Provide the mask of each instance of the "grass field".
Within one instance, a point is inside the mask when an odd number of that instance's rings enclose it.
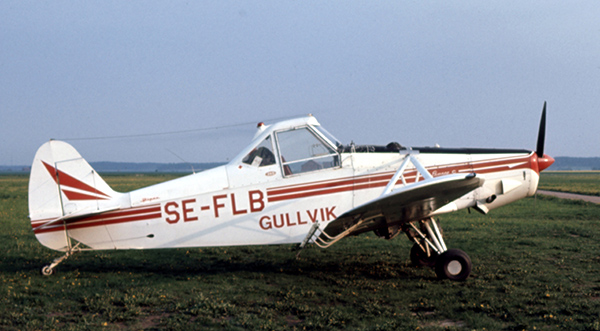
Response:
[[[590,171],[586,172],[544,172],[539,184],[540,189],[582,194],[600,196],[600,171]]]
[[[525,199],[484,216],[477,213],[458,212],[440,217],[448,246],[468,251],[474,265],[471,277],[465,282],[438,281],[430,268],[411,268],[408,255],[411,245],[405,237],[385,241],[368,234],[344,240],[326,250],[312,248],[305,250],[297,261],[292,246],[242,247],[161,250],[84,252],[66,260],[52,277],[42,277],[38,269],[60,255],[38,244],[30,228],[27,217],[27,176],[0,176],[0,221],[4,229],[0,235],[0,330],[132,330],[185,329],[266,330],[289,329],[323,330],[340,329],[365,330],[600,330],[600,205],[543,197]],[[105,176],[108,183],[118,190],[124,191],[172,178],[167,175]]]

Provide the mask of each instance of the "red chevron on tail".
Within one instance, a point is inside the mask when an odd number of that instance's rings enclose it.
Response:
[[[106,200],[110,198],[110,196],[71,176],[42,161],[43,164],[54,180],[60,187],[62,191],[69,200]],[[77,191],[66,189],[66,187],[77,190]]]

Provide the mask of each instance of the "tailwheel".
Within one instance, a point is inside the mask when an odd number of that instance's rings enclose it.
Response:
[[[449,249],[438,256],[438,257],[435,263],[435,272],[440,279],[447,279],[455,281],[463,281],[467,279],[470,274],[472,268],[472,264],[469,256],[464,251],[457,249]]]
[[[54,272],[54,268],[64,261],[66,259],[75,253],[81,251],[79,247],[81,243],[80,242],[75,245],[76,246],[70,247],[68,251],[66,251],[64,255],[55,259],[54,260],[50,265],[46,265],[42,267],[40,271],[43,276],[50,276],[55,273]]]
[[[53,274],[54,273],[54,269],[49,265],[47,265],[43,267],[42,268],[40,271],[43,276],[49,276]]]

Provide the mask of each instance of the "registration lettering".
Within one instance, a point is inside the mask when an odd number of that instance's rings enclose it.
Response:
[[[163,219],[169,224],[176,224],[181,221],[186,222],[192,222],[204,220],[210,221],[218,219],[226,215],[238,216],[239,215],[259,213],[264,210],[266,201],[264,193],[260,190],[254,190],[240,195],[235,193],[223,194],[219,194],[209,197],[205,203],[196,198],[192,198],[168,202],[163,204],[162,209]],[[258,221],[258,226],[263,230],[277,229],[315,223],[317,221],[330,221],[336,219],[336,206],[323,207],[306,210],[298,210],[275,214],[270,214],[260,215],[256,218]]]
[[[259,190],[248,191],[246,199],[238,196],[234,193],[226,194],[213,195],[208,202],[203,204],[197,198],[191,198],[178,201],[172,201],[165,203],[162,207],[163,217],[166,222],[170,224],[175,224],[182,220],[185,222],[197,221],[203,219],[218,219],[227,211],[235,216],[244,214],[261,212],[265,207],[265,196],[263,192]]]

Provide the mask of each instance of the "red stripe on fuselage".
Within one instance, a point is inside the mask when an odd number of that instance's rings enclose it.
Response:
[[[113,211],[87,217],[70,219],[66,220],[68,230],[90,227],[139,221],[161,218],[161,212],[160,205],[147,206],[147,207],[127,209],[117,211]],[[64,223],[58,223],[43,229],[35,230],[36,228],[44,225],[48,220],[42,220],[32,221],[32,226],[36,234],[49,232],[62,231],[64,230]]]
[[[392,171],[391,172],[381,173],[357,177],[348,177],[336,180],[323,182],[319,182],[282,187],[270,189],[267,190],[268,201],[273,202],[309,196],[336,193],[355,190],[358,184],[375,187],[380,186],[380,183],[386,184],[393,175]]]

